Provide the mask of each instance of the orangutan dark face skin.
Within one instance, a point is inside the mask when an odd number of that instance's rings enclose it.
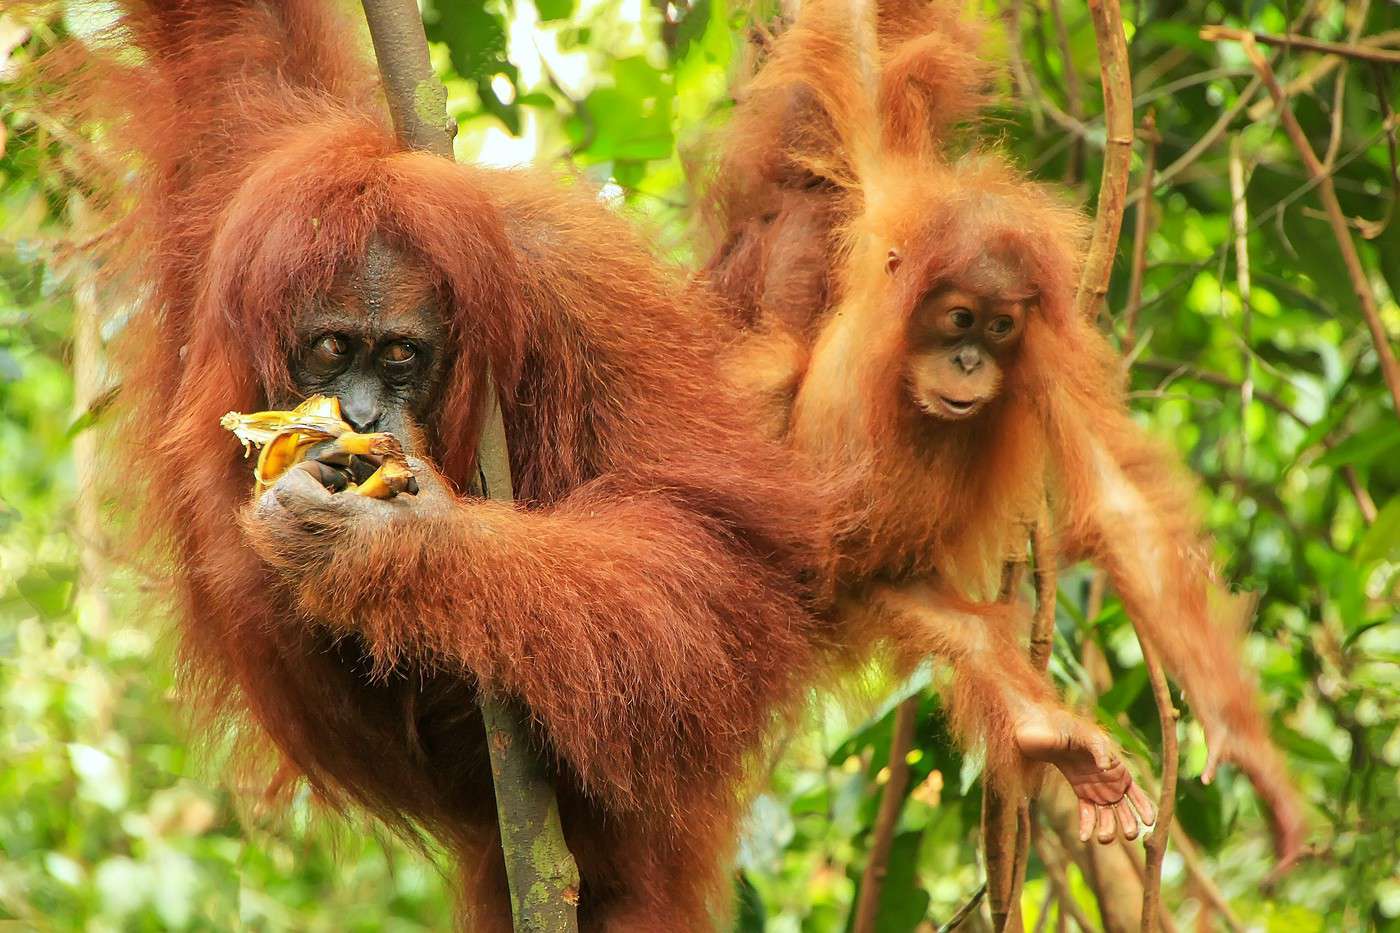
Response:
[[[303,312],[295,321],[297,344],[287,364],[297,396],[291,403],[316,393],[339,398],[342,418],[360,433],[388,432],[396,436],[410,453],[416,445],[413,429],[424,423],[446,371],[446,334],[432,281],[424,267],[375,240],[360,265],[342,276],[323,298]],[[320,477],[330,487],[341,488],[351,476],[361,482],[374,468],[357,457],[353,464],[335,464],[350,471],[321,470]]]
[[[909,339],[911,350],[908,378],[913,401],[925,414],[941,420],[956,421],[972,417],[1000,392],[1004,371],[1014,362],[1034,299],[999,297],[952,285],[937,287],[923,298],[911,319]]]

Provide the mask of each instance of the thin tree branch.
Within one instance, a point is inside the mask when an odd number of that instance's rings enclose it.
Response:
[[[938,933],[950,933],[963,923],[977,908],[980,904],[987,891],[987,885],[985,881],[974,893],[968,901],[944,924],[938,927]]]
[[[1058,581],[1056,549],[1052,522],[1047,502],[1043,501],[1031,534],[1033,556],[1035,561],[1033,578],[1036,592],[1036,608],[1029,639],[1029,653],[1032,664],[1043,673],[1047,670],[1052,650]],[[1015,839],[1011,864],[1010,889],[1006,896],[1009,918],[1019,923],[1018,909],[1031,846],[1032,801],[1027,798],[1017,801],[1015,820]],[[991,811],[996,816],[1002,803],[999,799]]]
[[[888,777],[883,790],[866,866],[862,874],[859,894],[852,925],[852,933],[874,933],[878,919],[880,895],[888,868],[888,861],[909,781],[910,771],[907,756],[913,744],[921,695],[917,693],[902,701],[896,709],[888,763]]]
[[[1243,926],[1218,886],[1206,871],[1200,854],[1195,845],[1179,824],[1174,823],[1170,826],[1171,840],[1177,852],[1181,857],[1188,876],[1196,886],[1197,891],[1217,914],[1230,933],[1241,933]]]
[[[1235,103],[1221,114],[1208,130],[1179,157],[1157,174],[1156,185],[1161,188],[1170,183],[1194,163],[1220,139],[1249,104],[1263,82],[1256,76],[1241,92]],[[1140,190],[1128,199],[1128,205],[1132,205],[1145,195]]]
[[[1352,59],[1387,64],[1400,64],[1400,52],[1358,43],[1339,43],[1320,40],[1291,33],[1279,36],[1255,32],[1224,26],[1206,26],[1201,29],[1200,36],[1207,41],[1245,41],[1249,39],[1261,44],[1339,56]]]
[[[534,933],[574,933],[577,929],[576,908],[580,884],[577,868],[564,839],[553,789],[532,749],[524,716],[501,698],[483,697],[481,704],[494,785],[501,840],[511,896],[514,929]],[[449,160],[453,158],[452,140],[457,125],[446,113],[446,90],[432,70],[422,20],[415,0],[362,0],[397,137],[408,149],[423,150]],[[504,426],[497,395],[493,393],[485,419],[477,459],[481,495],[492,500],[511,501],[513,494]],[[488,369],[485,385],[495,385]]]
[[[1182,377],[1236,391],[1242,391],[1242,383],[1222,374],[1197,368],[1183,362],[1163,359],[1140,358],[1134,361],[1134,366],[1166,374],[1173,379]],[[1368,524],[1374,523],[1378,515],[1378,510],[1373,499],[1352,466],[1347,464],[1339,470],[1352,493],[1361,514]],[[1277,395],[1255,389],[1252,398],[1286,416],[1305,429],[1311,429],[1314,423],[1305,418]],[[1321,439],[1322,446],[1329,450],[1336,446],[1336,442],[1329,434]]]
[[[1339,56],[1340,65],[1334,83],[1330,137],[1323,163],[1330,170],[1335,161],[1342,142],[1344,122],[1344,104],[1350,60]],[[1364,27],[1370,10],[1370,0],[1362,1],[1346,11],[1350,16],[1352,21],[1348,33],[1347,40],[1349,44],[1354,44],[1358,41],[1361,31]],[[1376,69],[1382,66],[1372,64]]]
[[[1282,123],[1304,163],[1310,177],[1315,181],[1362,313],[1372,337],[1382,374],[1391,394],[1396,416],[1400,418],[1400,368],[1381,319],[1377,302],[1351,236],[1347,220],[1338,201],[1332,179],[1326,167],[1322,165],[1286,100],[1271,67],[1258,48],[1252,35],[1245,33],[1242,40],[1243,47],[1274,100]]]
[[[1058,576],[1057,555],[1052,523],[1047,503],[1042,502],[1041,509],[1032,533],[1032,545],[1035,562],[1034,577],[1037,601],[1030,641],[1030,657],[1033,665],[1043,672],[1047,671],[1053,642]]]
[[[1007,37],[1007,54],[1013,85],[1017,93],[1024,101],[1031,114],[1033,127],[1036,135],[1043,135],[1045,130],[1042,108],[1045,104],[1055,105],[1043,99],[1033,74],[1026,66],[1021,51],[1021,0],[1010,0],[1002,15]],[[1055,106],[1055,111],[1062,116],[1068,117]]]
[[[1133,140],[1132,88],[1126,41],[1118,0],[1089,0],[1099,53],[1107,134],[1105,155],[1092,240],[1081,277],[1076,298],[1077,311],[1086,318],[1096,318],[1107,293],[1124,211]]]
[[[1139,135],[1145,142],[1144,164],[1140,187],[1140,198],[1136,211],[1128,297],[1123,316],[1123,345],[1132,347],[1136,341],[1135,328],[1140,307],[1146,264],[1147,243],[1150,236],[1157,149],[1160,137],[1156,131],[1155,114],[1150,109],[1144,119]]]
[[[1290,98],[1309,91],[1320,81],[1339,67],[1346,60],[1340,56],[1328,55],[1316,61],[1309,69],[1290,80],[1284,85],[1285,96]],[[1383,48],[1400,42],[1400,30],[1391,30],[1356,39],[1356,44],[1365,47]],[[1273,100],[1266,98],[1251,106],[1248,115],[1251,121],[1259,123],[1273,108]]]
[[[1143,931],[1155,931],[1161,923],[1161,870],[1174,814],[1176,789],[1179,761],[1177,730],[1179,712],[1174,706],[1161,664],[1154,651],[1139,632],[1139,639],[1161,725],[1163,770],[1156,825],[1145,842],[1145,874],[1143,886],[1142,927]]]
[[[1088,917],[1073,896],[1066,875],[1066,858],[1055,842],[1040,832],[1034,846],[1045,868],[1047,878],[1054,889],[1061,905],[1084,933],[1094,933],[1096,926]]]
[[[987,897],[991,913],[993,929],[998,932],[1021,929],[1020,913],[1012,895],[1015,885],[1016,854],[1019,808],[984,784],[982,828],[987,879]]]
[[[1240,390],[1242,426],[1254,393],[1252,337],[1252,293],[1248,247],[1248,213],[1246,195],[1246,186],[1240,140],[1238,136],[1231,140],[1229,166],[1229,174],[1232,202],[1231,217],[1235,243],[1237,288],[1242,307],[1241,337],[1244,343],[1244,376]],[[1247,456],[1248,432],[1241,430],[1241,468]]]
[[[1061,56],[1064,79],[1064,89],[1069,114],[1082,125],[1084,120],[1082,83],[1075,67],[1067,28],[1060,0],[1049,0],[1051,19]],[[1073,145],[1066,163],[1065,176],[1066,183],[1072,184],[1078,180],[1079,168],[1083,161],[1084,149],[1084,137],[1080,136]]]
[[[1235,103],[1220,115],[1212,126],[1184,153],[1159,173],[1157,183],[1159,187],[1167,186],[1193,164],[1220,139],[1243,110],[1248,106],[1250,119],[1257,122],[1262,116],[1261,109],[1272,105],[1267,99],[1251,106],[1251,101],[1263,83],[1256,75],[1241,92]],[[1363,45],[1382,45],[1400,37],[1400,31],[1393,33],[1380,34],[1361,41]],[[1292,25],[1293,30],[1302,28],[1311,17],[1315,2],[1309,1]],[[1141,192],[1136,192],[1128,198],[1128,206],[1134,205],[1141,196]],[[1330,57],[1323,60],[1323,66],[1330,62],[1335,64],[1340,58]],[[1288,87],[1291,93],[1296,89],[1292,84]],[[1294,83],[1301,82],[1305,78],[1299,78]],[[1281,57],[1282,53],[1276,53],[1275,58]]]

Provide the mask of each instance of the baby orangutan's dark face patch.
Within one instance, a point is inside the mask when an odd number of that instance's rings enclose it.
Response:
[[[928,416],[949,421],[971,418],[999,394],[1006,370],[1013,364],[1035,299],[1001,297],[957,285],[943,285],[926,294],[912,316],[908,338],[911,349],[907,377],[912,400]]]

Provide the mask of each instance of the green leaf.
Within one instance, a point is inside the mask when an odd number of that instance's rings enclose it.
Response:
[[[487,10],[484,0],[426,0],[423,12],[426,33],[429,41],[446,43],[454,69],[460,76],[469,80],[488,79],[496,73],[504,72],[513,75],[514,71],[506,56],[506,25],[499,16]]]
[[[1358,564],[1366,564],[1379,560],[1400,560],[1400,496],[1389,502],[1379,513],[1376,520],[1366,532],[1356,549],[1355,558]]]
[[[1306,737],[1280,723],[1275,723],[1271,730],[1274,741],[1281,749],[1306,760],[1328,764],[1340,764],[1344,760],[1329,748],[1318,741]]]
[[[736,933],[763,933],[766,923],[766,912],[762,898],[746,873],[741,872],[736,881],[738,908],[737,914]]]
[[[566,19],[571,16],[574,10],[574,0],[536,0],[536,7],[541,21],[546,22],[556,20]]]
[[[1114,682],[1112,686],[1099,697],[1098,705],[1107,718],[1113,718],[1127,709],[1142,691],[1148,681],[1148,674],[1145,665],[1140,665],[1121,674]]]
[[[930,895],[918,884],[917,869],[923,832],[916,831],[898,834],[892,842],[883,883],[880,892],[875,929],[879,933],[912,933],[926,918]],[[858,902],[860,889],[858,885],[852,904]],[[848,917],[846,928],[849,931],[852,918]]]
[[[1178,784],[1176,815],[1184,830],[1209,851],[1216,851],[1226,838],[1224,802],[1218,783],[1206,785],[1195,779],[1185,779]]]
[[[1344,466],[1364,467],[1400,449],[1400,423],[1378,423],[1372,428],[1348,437],[1315,461],[1317,466],[1335,467]]]
[[[17,585],[18,591],[28,604],[44,618],[54,618],[66,612],[71,603],[76,575],[74,568],[55,566],[35,569],[20,579]]]

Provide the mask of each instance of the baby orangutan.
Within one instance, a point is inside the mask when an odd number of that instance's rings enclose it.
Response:
[[[1208,735],[1211,772],[1223,755],[1238,761],[1272,809],[1278,851],[1285,864],[1298,855],[1302,814],[1244,675],[1238,642],[1251,605],[1218,584],[1192,509],[1193,488],[1169,455],[1136,428],[1123,402],[1119,361],[1104,337],[1072,308],[1084,224],[1079,215],[993,157],[974,156],[947,167],[887,153],[878,191],[849,229],[850,258],[844,270],[845,296],[820,329],[795,398],[788,437],[849,493],[836,507],[843,520],[835,579],[852,600],[894,613],[883,633],[915,652],[933,649],[959,667],[954,716],[965,734],[981,733],[989,744],[989,768],[996,769],[998,743],[1028,758],[1055,763],[1075,787],[1083,814],[1100,800],[1084,788],[1123,790],[1137,804],[1126,778],[1109,777],[1102,734],[1059,709],[1040,675],[1020,670],[1027,662],[1008,629],[1005,607],[953,603],[950,588],[984,599],[995,596],[1003,562],[1018,552],[1042,501],[1048,501],[1058,551],[1070,560],[1088,557],[1104,568],[1142,633],[1182,685]],[[889,581],[922,580],[894,600]],[[1103,807],[1096,818],[1099,839],[1112,835]],[[980,670],[967,668],[979,647],[991,652]],[[976,627],[1006,635],[975,635]]]
[[[1086,237],[1082,215],[990,154],[948,157],[950,127],[980,106],[986,69],[975,63],[976,43],[947,3],[880,2],[869,25],[855,22],[851,5],[814,0],[777,44],[738,113],[726,165],[750,152],[821,175],[835,230],[820,231],[821,242],[835,243],[826,307],[810,306],[802,329],[763,308],[730,359],[730,374],[768,399],[767,421],[839,489],[830,506],[838,529],[830,576],[854,644],[883,641],[909,666],[934,653],[953,668],[950,716],[963,740],[986,742],[988,779],[1011,796],[1022,790],[1031,762],[1059,767],[1079,797],[1082,838],[1137,834],[1136,814],[1151,823],[1153,809],[1112,754],[1105,734],[1065,709],[1019,643],[1024,612],[998,601],[1005,562],[1023,552],[1028,528],[1047,503],[1056,552],[1070,561],[1089,557],[1106,571],[1129,613],[1184,691],[1206,731],[1210,752],[1206,780],[1224,757],[1239,762],[1272,811],[1276,847],[1284,867],[1301,852],[1302,812],[1257,708],[1238,645],[1251,606],[1218,584],[1192,503],[1195,488],[1170,455],[1136,428],[1123,401],[1121,362],[1103,335],[1073,311],[1073,298]],[[833,135],[816,140],[788,132],[765,148],[754,114],[815,98]],[[721,203],[734,217],[720,255],[748,250],[766,256],[798,248],[760,236],[740,208]],[[714,286],[731,300],[783,291],[769,276],[754,290],[730,266]],[[764,230],[785,230],[781,216],[769,218]]]

